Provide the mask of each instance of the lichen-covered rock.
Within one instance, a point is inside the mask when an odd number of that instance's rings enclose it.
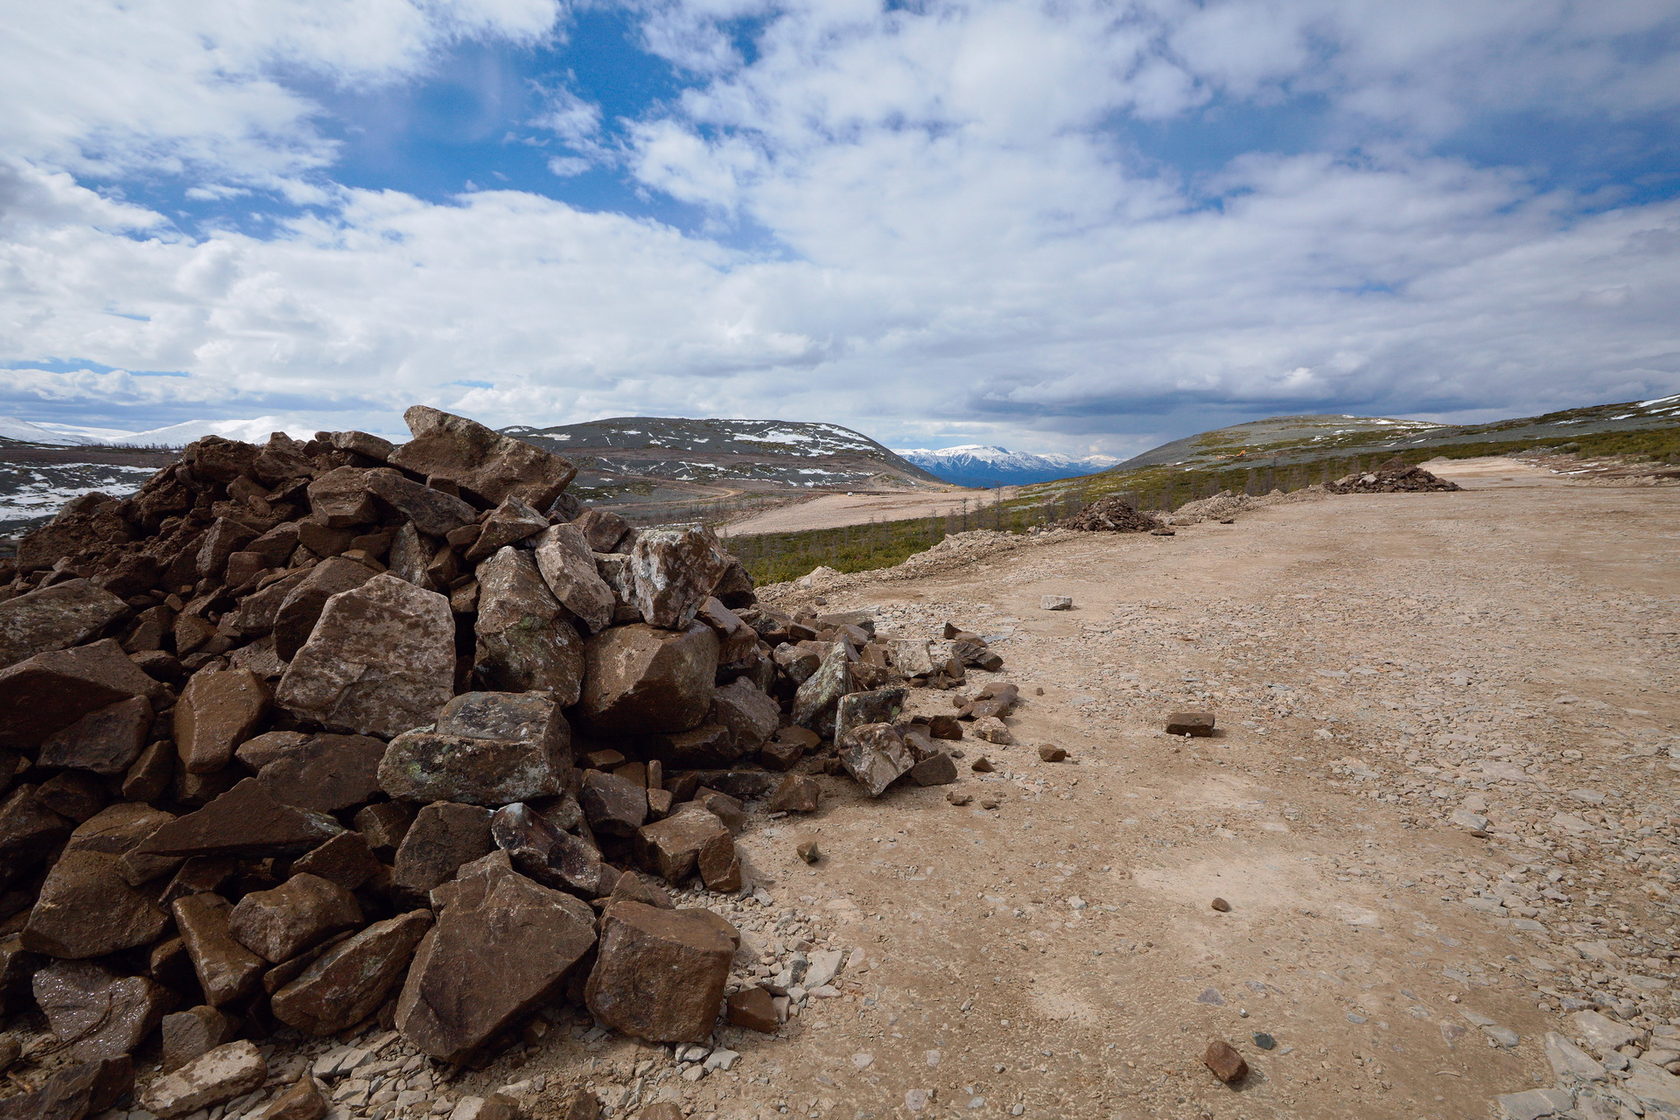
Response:
[[[681,630],[689,625],[727,567],[729,561],[710,528],[689,528],[681,530],[645,530],[640,532],[630,553],[636,604],[647,624],[666,629]]]
[[[444,479],[483,501],[494,505],[513,495],[540,510],[547,510],[565,489],[576,473],[575,467],[564,458],[495,431],[473,421],[418,404],[406,410],[403,416],[414,438],[394,449],[386,458],[390,464],[426,477]]]
[[[794,722],[826,736],[834,733],[836,710],[841,698],[852,691],[851,659],[844,643],[834,642],[818,667],[799,687],[796,694],[792,713]]]
[[[128,613],[128,607],[120,598],[84,579],[71,579],[0,602],[0,669],[37,654],[74,646],[97,634],[105,627]]]
[[[537,539],[534,556],[542,578],[558,601],[579,620],[589,632],[599,632],[612,622],[615,608],[614,593],[600,575],[592,553],[581,531],[571,524],[549,526]]]
[[[569,707],[579,700],[585,664],[583,640],[542,578],[530,553],[504,546],[478,567],[479,601],[475,624],[476,646],[474,670],[480,682],[487,688],[513,692],[547,691],[561,707]]]
[[[448,801],[494,806],[552,796],[561,792],[571,763],[570,728],[551,698],[545,693],[475,692],[453,698],[439,714],[434,730],[408,731],[392,740],[379,767],[380,786],[392,797],[411,801]]]
[[[289,665],[276,691],[277,702],[298,717],[333,729],[387,737],[426,724],[452,695],[455,663],[454,622],[448,598],[385,573],[329,599],[309,639]]]
[[[899,778],[911,770],[915,762],[902,734],[890,723],[870,723],[850,729],[840,744],[840,760],[845,769],[871,797],[878,797]]]
[[[377,574],[368,566],[342,556],[329,556],[308,570],[300,580],[288,590],[275,612],[272,625],[276,654],[284,661],[291,660],[308,640],[328,601],[332,596],[362,586]]]

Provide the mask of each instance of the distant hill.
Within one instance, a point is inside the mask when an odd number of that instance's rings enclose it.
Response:
[[[501,429],[507,434],[564,455],[580,467],[575,489],[584,500],[652,502],[713,499],[738,493],[823,489],[912,489],[944,486],[940,479],[859,432],[834,424],[768,420],[625,417],[541,428],[516,426]]]
[[[975,487],[990,487],[1051,481],[1088,474],[1116,465],[1119,461],[1116,457],[1099,455],[1079,458],[1064,455],[1015,452],[993,445],[964,445],[950,448],[899,450],[897,454],[941,479],[954,484]]]

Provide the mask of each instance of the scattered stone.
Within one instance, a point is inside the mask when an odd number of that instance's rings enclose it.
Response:
[[[1232,908],[1230,903],[1222,897],[1215,897],[1210,904],[1212,909],[1219,912],[1230,912]]]
[[[959,791],[949,791],[946,796],[946,800],[954,806],[962,807],[970,804],[973,799],[971,795],[965,792]]]
[[[1001,718],[994,716],[983,716],[974,720],[972,729],[975,736],[979,739],[999,745],[1013,745],[1015,741],[1012,734]]]
[[[823,858],[817,841],[812,837],[799,842],[796,847],[796,852],[800,859],[808,864],[815,864]]]
[[[1038,747],[1038,754],[1042,761],[1052,763],[1064,762],[1068,757],[1068,753],[1065,749],[1058,746],[1046,744]]]
[[[868,723],[849,730],[840,746],[839,761],[870,797],[878,797],[916,764],[903,735],[892,723]]]
[[[242,1040],[223,1045],[170,1072],[162,1074],[141,1088],[136,1095],[136,1103],[163,1120],[169,1120],[228,1101],[260,1088],[266,1079],[267,1065],[259,1049],[251,1042]]]
[[[1063,611],[1070,610],[1073,605],[1073,599],[1069,596],[1047,594],[1040,597],[1040,609],[1048,611]]]
[[[821,797],[821,786],[815,779],[807,775],[790,773],[785,776],[775,789],[765,807],[767,812],[788,812],[811,813],[819,810]]]
[[[995,767],[988,757],[981,755],[976,758],[971,764],[971,771],[978,773],[990,773],[995,771]]]
[[[666,818],[642,826],[638,831],[638,848],[643,866],[656,873],[673,885],[680,884],[696,871],[701,850],[718,838],[730,839],[728,828],[717,816],[702,806],[688,803]]]
[[[733,925],[708,910],[665,910],[632,902],[615,903],[603,916],[603,933],[597,961],[584,990],[589,1010],[603,1023],[639,1038],[657,1042],[702,1042],[711,1032],[722,1005],[731,962],[740,939]]]
[[[1260,1049],[1269,1051],[1275,1049],[1276,1045],[1276,1040],[1271,1034],[1263,1032],[1258,1032],[1253,1035],[1253,1041]]]
[[[1168,717],[1165,729],[1168,734],[1201,737],[1212,736],[1215,724],[1215,717],[1213,713],[1205,712],[1175,712]]]
[[[730,994],[725,1005],[728,1022],[732,1025],[768,1034],[775,1034],[780,1025],[772,993],[764,988],[755,986]]]
[[[312,1077],[304,1076],[256,1112],[249,1116],[248,1120],[323,1120],[329,1110],[329,1103]]]
[[[1203,1055],[1202,1061],[1222,1083],[1235,1084],[1244,1079],[1248,1072],[1247,1063],[1235,1049],[1222,1040],[1212,1040]]]

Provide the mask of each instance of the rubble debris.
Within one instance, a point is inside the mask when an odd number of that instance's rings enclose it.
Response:
[[[1444,480],[1419,466],[1408,464],[1401,456],[1395,456],[1370,471],[1348,475],[1326,485],[1325,490],[1335,494],[1443,491],[1461,491],[1462,487],[1448,480]]]
[[[1163,527],[1159,520],[1138,510],[1121,495],[1110,495],[1098,499],[1071,516],[1053,523],[1051,527],[1081,531],[1127,532],[1149,532]]]

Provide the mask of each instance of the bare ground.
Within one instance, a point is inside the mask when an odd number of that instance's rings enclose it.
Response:
[[[1017,488],[1005,487],[988,491],[953,488],[947,491],[912,491],[885,493],[858,492],[843,494],[824,494],[759,513],[719,528],[720,536],[732,536],[789,532],[840,527],[878,521],[895,521],[955,513],[965,508],[972,511],[1014,497]]]
[[[1680,696],[1680,489],[1583,487],[1512,461],[1444,465],[1468,492],[1353,496],[1290,503],[1160,537],[1061,534],[921,579],[841,582],[824,609],[875,609],[882,632],[926,636],[948,617],[993,636],[1025,698],[1008,747],[968,740],[958,786],[896,789],[870,803],[846,779],[825,778],[825,809],[813,818],[755,819],[739,839],[759,886],[738,899],[697,893],[744,929],[739,978],[771,978],[799,955],[830,947],[847,951],[845,969],[773,1038],[725,1027],[709,1071],[696,1052],[607,1036],[574,1011],[555,1013],[550,1033],[435,1092],[420,1060],[387,1035],[385,1096],[409,1086],[422,1109],[518,1080],[535,1116],[556,1116],[569,1089],[586,1084],[620,1117],[656,1100],[678,1101],[688,1117],[1379,1118],[1447,1120],[1494,1115],[1498,1095],[1557,1083],[1541,1045],[1549,1030],[1580,1038],[1568,1014],[1590,1006],[1658,1035],[1633,1051],[1656,1063],[1680,1026],[1675,990]],[[1213,1037],[1237,1046],[1253,1070],[1238,1090],[1220,1085],[1198,1059]],[[1205,706],[1219,713],[1215,739],[1172,739],[1159,730],[1168,711]],[[825,858],[808,867],[793,852],[803,837],[817,837]],[[1072,594],[1074,611],[1040,612],[1043,593]],[[1046,764],[1036,746],[1063,745],[1072,759]],[[997,765],[989,775],[967,769],[983,753]],[[946,802],[951,789],[975,795],[967,808]],[[923,693],[920,702],[943,709],[951,694]]]

